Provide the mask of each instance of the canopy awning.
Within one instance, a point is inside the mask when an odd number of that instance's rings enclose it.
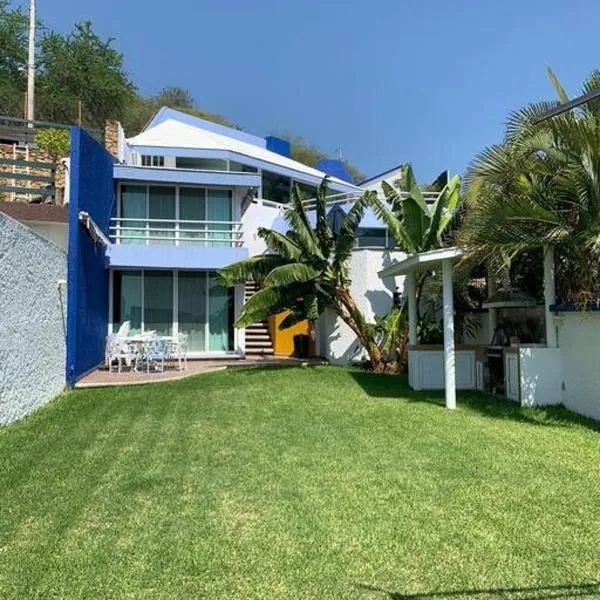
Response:
[[[458,247],[448,247],[410,255],[405,259],[401,261],[396,261],[378,273],[380,278],[386,278],[395,276],[404,275],[410,272],[415,272],[421,270],[434,268],[436,264],[441,263],[446,260],[455,260],[461,257],[464,253],[462,249]]]

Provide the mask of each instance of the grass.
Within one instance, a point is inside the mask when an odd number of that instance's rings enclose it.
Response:
[[[600,598],[600,435],[595,426],[560,409],[525,410],[507,402],[470,395],[459,397],[459,409],[453,412],[441,408],[441,397],[410,392],[402,379],[331,367],[300,369],[237,370],[152,386],[73,391],[24,421],[0,431],[0,599],[108,598],[133,599],[244,598],[347,598],[383,600]]]

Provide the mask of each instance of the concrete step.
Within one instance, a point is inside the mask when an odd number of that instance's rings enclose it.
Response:
[[[247,348],[246,351],[246,355],[273,355],[275,351],[271,348],[272,349],[255,349]]]
[[[266,343],[262,341],[258,342],[250,341],[251,340],[246,340],[246,348],[247,350],[251,349],[255,350],[266,349],[273,349],[273,347],[271,343]]]
[[[265,341],[270,343],[271,341],[270,335],[266,332],[262,333],[258,332],[256,333],[246,334],[246,340],[259,341]]]

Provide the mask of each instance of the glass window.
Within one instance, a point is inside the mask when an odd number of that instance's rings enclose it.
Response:
[[[146,224],[145,220],[147,217],[146,211],[147,191],[146,186],[136,185],[123,185],[121,188],[121,218],[124,220],[120,222],[121,227],[127,228],[127,231],[121,234],[121,242],[125,244],[136,244],[145,243],[146,229]]]
[[[242,164],[242,163],[234,161],[230,161],[229,166],[229,170],[233,172],[255,173],[259,172],[257,168],[252,166]]]
[[[172,335],[173,327],[173,272],[167,271],[145,271],[143,279],[144,281],[144,330],[147,331],[155,330],[158,335]]]
[[[222,159],[187,157],[176,157],[176,168],[187,169],[217,171],[227,171],[227,160]]]
[[[149,191],[148,212],[150,236],[156,239],[151,240],[151,244],[164,244],[171,245],[173,242],[168,238],[174,238],[175,234],[175,188],[166,186],[150,186]]]
[[[142,166],[164,167],[164,156],[142,155],[141,159],[142,161]]]
[[[208,189],[206,200],[206,220],[209,221],[208,226],[208,246],[228,247],[231,246],[232,224],[227,222],[232,220],[232,195],[231,190],[213,189]],[[217,222],[224,222],[222,225]]]
[[[126,321],[130,321],[130,329],[131,333],[141,333],[142,301],[142,271],[115,271],[113,275],[113,331],[117,331],[122,323]]]
[[[210,272],[209,276],[209,351],[230,351],[233,347],[233,290],[222,286],[218,283],[216,274]]]
[[[359,228],[357,234],[357,247],[387,247],[386,238],[386,229],[380,228]]]
[[[206,221],[206,190],[203,188],[179,188],[179,195],[180,241],[180,245],[197,245],[200,240],[205,240],[206,236],[206,223],[184,223],[188,220],[195,221]]]
[[[290,197],[291,179],[263,170],[262,175],[262,197],[265,199],[284,204],[289,203]]]
[[[317,195],[318,188],[307,184],[298,182],[294,182],[294,185],[298,187],[300,191],[301,195],[304,200],[315,199]]]
[[[189,350],[193,352],[202,352],[206,350],[206,335],[207,289],[206,272],[178,272],[178,322],[179,332],[189,335]]]

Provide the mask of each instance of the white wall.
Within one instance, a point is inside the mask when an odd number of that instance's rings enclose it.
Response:
[[[561,356],[564,387],[563,394],[563,402],[570,410],[600,420],[600,314],[596,312],[563,313],[557,320],[558,328],[559,348]]]
[[[68,227],[67,223],[34,221],[27,221],[23,223],[37,233],[60,247],[66,251],[67,249]]]
[[[66,297],[64,283],[66,279],[67,261],[66,252],[24,225],[0,213],[0,318],[0,425],[5,425],[30,413],[60,393],[65,386],[65,360],[66,348],[65,335]]]
[[[519,375],[520,403],[524,406],[539,406],[560,404],[562,400],[561,388],[562,384],[562,359],[559,348],[532,347],[519,348]]]
[[[406,255],[401,252],[392,252],[388,250],[368,249],[357,249],[353,251],[350,263],[351,291],[358,306],[363,312],[368,321],[374,321],[374,314],[384,316],[388,313],[392,303],[392,294],[397,284],[402,291],[404,277],[390,278],[383,280],[378,277],[378,272],[395,260],[403,260]],[[319,321],[319,353],[327,358],[334,364],[348,364],[353,361],[360,360],[365,357],[365,353],[358,343],[355,335],[349,327],[336,315],[332,313],[326,313]]]
[[[282,219],[282,211],[278,208],[263,205],[251,201],[241,218],[244,237],[244,246],[248,248],[250,256],[254,256],[263,253],[266,249],[264,241],[256,235],[259,227],[280,229],[272,225],[277,221]]]

